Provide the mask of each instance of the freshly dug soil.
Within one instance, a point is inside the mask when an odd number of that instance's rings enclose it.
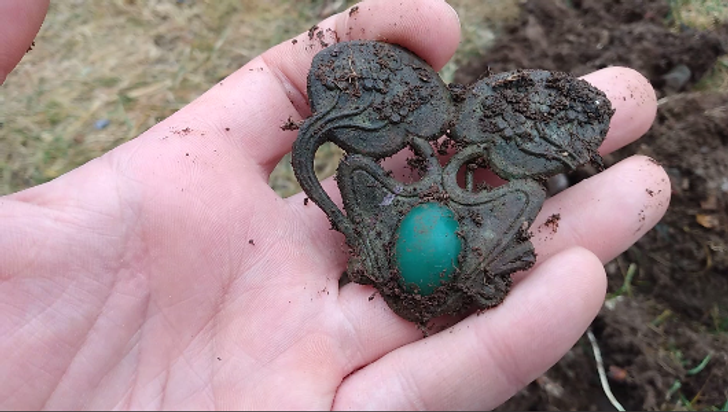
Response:
[[[565,71],[580,75],[611,65],[629,66],[643,73],[655,85],[660,101],[657,119],[646,137],[606,158],[607,165],[637,153],[651,156],[665,167],[672,181],[672,202],[664,219],[635,246],[607,265],[610,293],[622,295],[609,301],[591,327],[601,350],[612,391],[626,409],[667,410],[723,408],[728,396],[728,93],[691,91],[693,86],[711,69],[728,44],[728,28],[719,26],[707,33],[685,28],[676,31],[670,26],[668,0],[579,1],[533,0],[524,3],[520,21],[505,30],[487,56],[460,69],[455,79],[466,84],[487,73],[526,68]],[[557,365],[502,406],[501,410],[613,410],[600,385],[591,345],[585,337]],[[629,288],[623,288],[630,263],[637,266]]]
[[[677,32],[666,25],[670,10],[667,0],[632,0],[605,2],[594,0],[572,1],[569,7],[565,1],[555,0],[538,1],[531,0],[524,3],[520,22],[506,29],[483,60],[472,62],[457,72],[455,81],[467,84],[480,77],[489,70],[496,72],[527,68],[566,71],[579,76],[609,66],[618,65],[630,67],[639,71],[651,80],[660,98],[667,93],[685,90],[699,80],[714,64],[717,57],[723,54],[728,27],[720,27],[712,32],[703,32],[687,28]],[[680,66],[687,66],[689,72]]]

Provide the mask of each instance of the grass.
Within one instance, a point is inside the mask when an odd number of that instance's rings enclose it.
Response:
[[[306,30],[318,21],[356,3],[352,0],[219,0],[212,2],[185,0],[110,0],[103,2],[80,0],[53,3],[32,50],[0,89],[0,196],[50,180],[127,141],[182,107],[217,82],[268,48]],[[459,66],[485,52],[495,39],[499,26],[518,17],[519,0],[449,0],[450,4],[460,13],[463,39],[454,59],[440,72],[445,81],[450,81]],[[674,17],[677,22],[699,28],[712,27],[713,22],[728,20],[728,9],[721,0],[672,0]],[[280,195],[287,196],[300,190],[292,174],[289,158],[284,158],[271,175],[270,184]],[[342,151],[328,145],[317,153],[317,170],[321,178],[333,174]],[[700,84],[705,89],[728,89],[728,56],[724,56],[714,70]]]
[[[0,94],[0,104],[3,127],[0,131],[0,194],[14,191],[49,180],[107,151],[138,134],[182,107],[218,81],[270,46],[296,34],[317,18],[314,12],[304,15],[294,1],[246,1],[218,0],[214,3],[190,2],[114,0],[110,1],[53,2],[36,42],[36,46],[9,77]],[[109,122],[106,128],[93,127],[98,121]]]
[[[728,21],[728,6],[724,0],[670,0],[671,12],[673,19],[676,23],[681,24],[702,30],[707,30],[714,29],[722,22]]]
[[[625,294],[632,298],[632,282],[634,277],[638,270],[638,266],[634,263],[630,263],[626,272],[624,275],[624,281],[621,287],[616,291],[608,296],[607,299],[612,299]]]
[[[271,0],[161,1],[110,0],[103,2],[84,0],[71,2],[53,2],[33,49],[10,76],[0,93],[0,196],[50,180],[127,141],[182,107],[217,82],[268,48],[306,30],[318,21],[355,3],[350,0]],[[461,12],[464,29],[464,40],[460,53],[442,74],[451,77],[459,63],[483,50],[494,37],[488,25],[517,16],[517,0],[452,0],[453,6]],[[281,195],[287,196],[300,190],[292,175],[287,157],[278,165],[269,182]],[[333,174],[341,152],[336,147],[325,147],[317,156],[321,178]]]
[[[716,29],[718,25],[728,22],[728,3],[724,0],[670,0],[671,12],[672,19],[677,28],[681,26],[686,26],[701,30],[711,30]],[[695,89],[699,91],[710,91],[715,90],[728,91],[728,54],[719,58],[715,66],[696,84]]]

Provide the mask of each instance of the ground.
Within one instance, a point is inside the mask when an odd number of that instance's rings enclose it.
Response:
[[[728,22],[728,7],[723,0],[626,0],[606,2],[594,0],[451,0],[460,13],[465,38],[454,60],[440,74],[447,80],[470,81],[481,76],[488,66],[495,71],[527,67],[583,73],[613,64],[631,66],[646,75],[658,90],[659,107],[657,120],[647,137],[605,159],[608,165],[634,153],[649,155],[665,167],[672,181],[672,203],[664,219],[631,249],[607,265],[610,295],[592,328],[614,396],[628,409],[669,410],[728,410],[728,163],[728,30],[721,22]],[[113,0],[103,2],[87,1],[54,2],[34,47],[0,90],[0,194],[13,192],[51,179],[129,139],[181,107],[263,50],[311,27],[315,22],[354,3],[347,0],[153,1]],[[560,409],[611,410],[599,380],[590,342],[585,337],[555,366],[501,408],[505,409],[544,410]],[[271,184],[283,197],[299,191],[291,172],[289,159],[284,159],[271,177]],[[333,174],[341,151],[327,145],[317,153],[317,171],[321,177]],[[585,170],[568,177],[574,183],[590,173]]]
[[[0,94],[0,195],[48,181],[132,138],[182,107],[217,82],[268,48],[306,31],[321,20],[356,3],[352,0],[218,0],[213,2],[197,0],[111,0],[104,2],[89,0],[53,2],[33,48],[9,77]],[[451,81],[457,67],[473,56],[482,53],[494,40],[494,26],[514,20],[518,13],[517,0],[450,0],[451,4],[460,11],[464,39],[454,59],[440,74]],[[300,191],[290,166],[290,158],[286,157],[271,175],[270,184],[280,195],[287,196]],[[317,171],[320,177],[332,176],[342,152],[329,144],[317,152]]]
[[[728,400],[728,254],[728,93],[718,81],[728,62],[723,54],[728,43],[728,27],[720,25],[718,19],[702,31],[685,25],[666,1],[572,1],[571,5],[555,0],[532,0],[524,3],[520,21],[506,28],[485,58],[472,61],[456,73],[456,80],[470,82],[487,69],[498,71],[520,68],[539,68],[568,71],[580,75],[610,65],[625,65],[639,70],[656,86],[659,102],[658,117],[646,137],[604,159],[610,165],[631,154],[649,155],[667,169],[672,185],[672,202],[664,219],[632,248],[607,265],[610,295],[592,328],[614,396],[629,410],[726,410]],[[504,410],[547,410],[552,409],[613,410],[601,387],[591,344],[585,337],[552,369],[500,408]],[[587,176],[588,169],[569,177],[574,182]]]

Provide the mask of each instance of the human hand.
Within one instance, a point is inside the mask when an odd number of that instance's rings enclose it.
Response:
[[[295,121],[309,115],[304,86],[312,57],[322,47],[303,33],[296,44],[285,42],[247,64],[183,109],[130,142],[49,183],[0,198],[0,328],[1,374],[0,403],[4,409],[156,408],[279,409],[481,409],[495,407],[554,364],[582,334],[601,306],[606,288],[603,264],[623,251],[658,221],[668,204],[669,184],[662,168],[643,157],[632,157],[548,200],[533,228],[555,213],[562,215],[557,233],[532,239],[539,257],[536,267],[519,276],[505,303],[478,316],[470,316],[444,331],[424,339],[418,328],[396,316],[377,295],[371,302],[372,288],[354,284],[337,287],[348,256],[342,235],[330,229],[324,213],[313,204],[304,204],[304,193],[282,200],[267,184],[269,173],[289,149],[297,133],[279,128],[290,117]],[[358,12],[335,15],[319,25],[331,44],[337,32],[340,39],[382,39],[408,47],[439,70],[452,55],[459,40],[458,19],[442,0],[396,2],[382,0],[360,4]],[[617,111],[601,153],[608,153],[640,137],[651,125],[656,107],[654,93],[644,78],[629,69],[609,68],[585,77],[607,93]],[[335,199],[336,185],[329,179],[323,185]]]
[[[7,75],[17,64],[25,53],[30,49],[33,41],[40,27],[47,10],[49,1],[45,0],[27,1],[9,0],[0,2],[0,86],[4,81]]]

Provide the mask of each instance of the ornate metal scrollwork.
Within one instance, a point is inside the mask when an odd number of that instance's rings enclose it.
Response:
[[[374,285],[397,315],[422,325],[434,317],[475,309],[485,309],[501,303],[510,288],[512,273],[532,267],[536,258],[527,231],[546,198],[542,182],[549,177],[589,162],[601,163],[597,150],[608,130],[613,111],[605,94],[584,81],[565,74],[538,70],[521,70],[489,76],[470,86],[446,86],[432,68],[414,54],[398,46],[374,41],[353,41],[333,45],[316,54],[308,78],[308,94],[313,115],[302,126],[293,148],[293,168],[304,191],[328,216],[334,229],[343,233],[352,251],[346,274],[353,282]],[[314,156],[318,147],[329,140],[348,152],[338,167],[337,180],[345,210],[340,210],[323,190],[314,173]],[[407,148],[422,177],[412,184],[398,181],[381,167],[381,160]],[[477,169],[489,169],[507,182],[497,187],[475,187],[473,175]],[[452,157],[443,167],[438,159],[438,149],[449,145]]]

